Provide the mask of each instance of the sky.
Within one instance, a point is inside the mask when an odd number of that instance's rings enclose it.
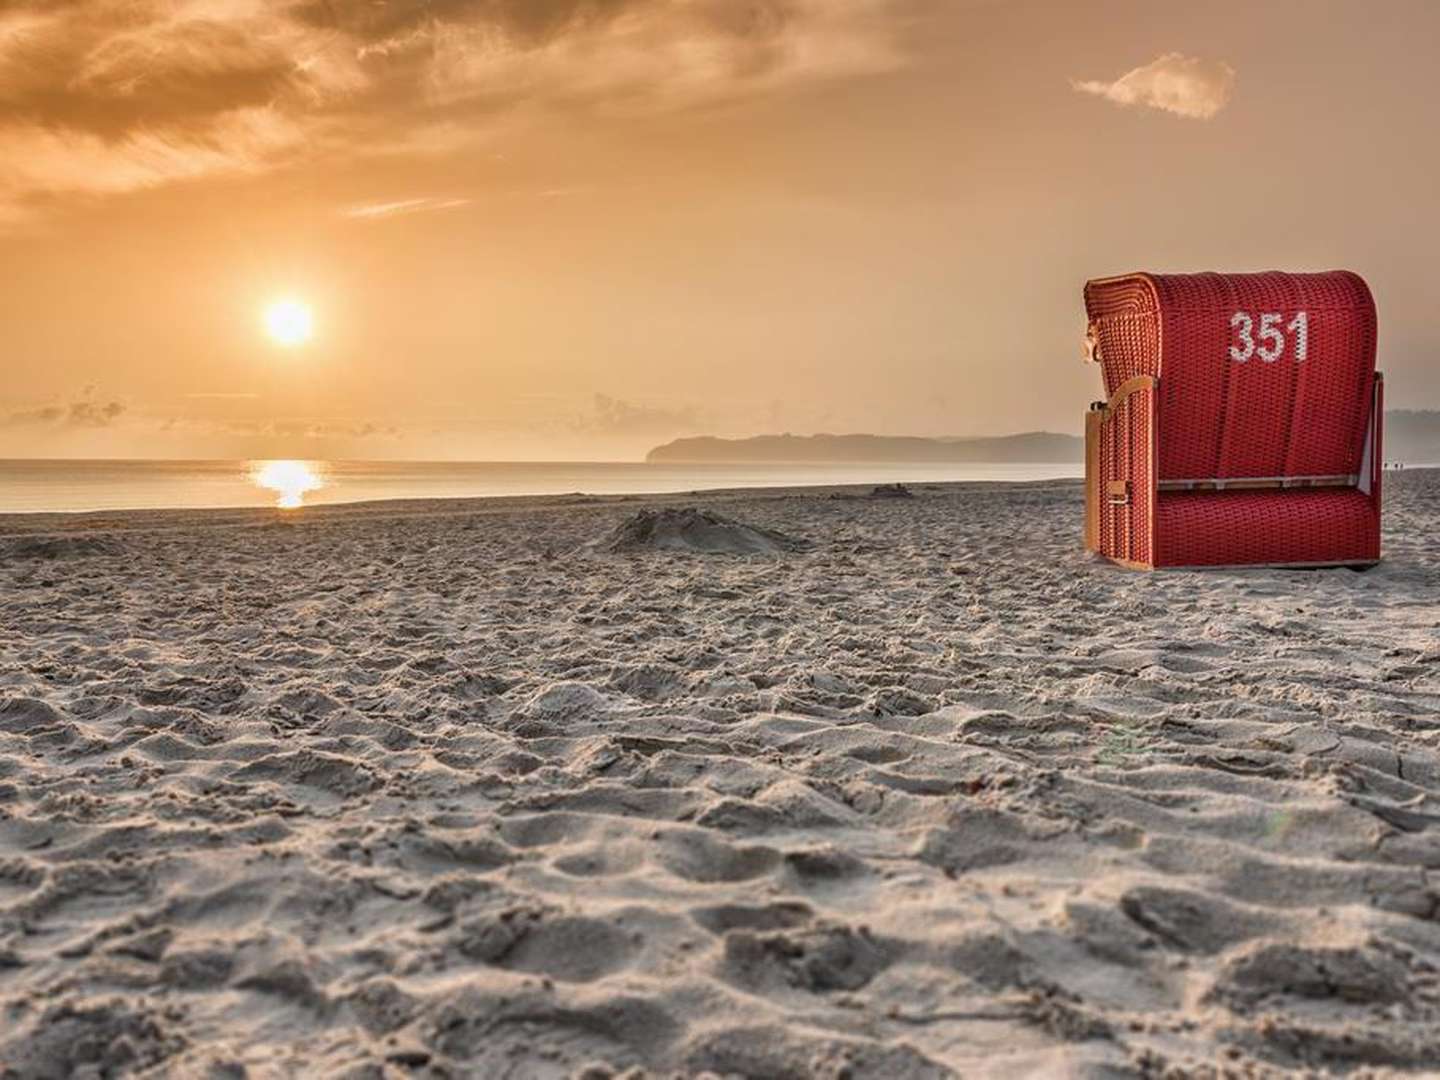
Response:
[[[1038,430],[1078,432],[1100,376],[1080,361],[1085,279],[1133,270],[1355,269],[1368,279],[1380,309],[1380,359],[1391,407],[1440,408],[1436,274],[1440,250],[1440,4],[1429,0],[1209,0],[1205,3],[988,0],[2,0],[0,11],[0,327],[4,327],[0,456],[275,457],[556,460],[633,458],[677,435],[828,431],[971,436]],[[312,320],[308,341],[284,345],[265,316],[286,300]]]

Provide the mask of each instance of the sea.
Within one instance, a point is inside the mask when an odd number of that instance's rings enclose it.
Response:
[[[190,509],[279,506],[290,510],[315,505],[388,500],[572,494],[656,494],[736,488],[902,483],[914,485],[952,481],[1028,481],[1081,476],[1081,463],[1032,464],[898,463],[856,464],[658,464],[635,462],[426,462],[335,460],[62,460],[0,459],[0,513],[75,512],[165,508]]]

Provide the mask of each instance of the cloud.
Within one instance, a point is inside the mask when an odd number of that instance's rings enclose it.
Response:
[[[213,116],[185,131],[140,129],[115,139],[79,130],[33,123],[0,124],[0,202],[6,196],[85,194],[98,195],[124,193],[206,176],[254,172],[269,167],[304,141],[304,135],[286,116],[270,109],[240,109]]]
[[[1221,61],[1207,61],[1172,52],[1164,54],[1145,66],[1134,69],[1112,82],[1096,81],[1072,81],[1076,91],[1097,95],[1122,106],[1145,106],[1192,119],[1211,119],[1224,108],[1232,96],[1236,74],[1230,65]]]
[[[361,419],[322,417],[298,417],[222,419],[191,415],[179,416],[154,413],[137,418],[137,426],[143,429],[148,427],[167,432],[177,432],[199,438],[232,436],[248,438],[284,439],[302,441],[398,439],[406,435],[406,428],[400,424]]]
[[[699,425],[699,412],[692,406],[671,407],[648,405],[614,398],[604,394],[595,394],[590,414],[579,418],[574,425],[576,431],[618,435],[665,435],[695,430]]]
[[[163,403],[130,405],[89,384],[69,399],[6,409],[0,406],[0,432],[8,432],[15,446],[28,446],[44,437],[72,440],[86,433],[103,431],[153,453],[152,440],[159,434],[186,438],[192,446],[196,440],[208,440],[210,445],[231,446],[230,452],[248,453],[247,446],[258,452],[264,448],[258,440],[270,445],[277,440],[309,447],[312,453],[347,452],[352,443],[381,444],[406,437],[410,433],[404,424],[363,417],[323,416],[281,416],[219,417],[183,408],[177,411]],[[258,393],[218,391],[183,394],[185,401],[247,401],[261,398]]]
[[[901,0],[263,0],[8,0],[0,15],[0,212],[13,217],[47,197],[109,195],[217,175],[257,172],[324,155],[406,152],[483,137],[505,117],[540,123],[546,114],[580,109],[597,116],[630,115],[774,93],[790,86],[885,71],[906,62],[898,44]]]
[[[350,206],[341,210],[342,216],[363,220],[373,220],[417,213],[438,211],[459,208],[470,204],[470,200],[466,198],[442,198],[420,197],[396,201]]]
[[[877,0],[674,0],[514,2],[494,6],[505,18],[436,24],[394,40],[396,48],[424,47],[429,58],[419,86],[431,103],[516,100],[596,107],[613,114],[668,109],[769,92],[796,83],[885,71],[900,64],[899,53],[887,33],[890,4]]]
[[[292,417],[269,420],[229,421],[214,425],[212,429],[238,434],[310,440],[344,438],[354,439],[369,438],[399,438],[404,430],[398,425],[367,420],[349,419]]]
[[[0,418],[0,426],[9,427],[48,426],[61,426],[95,428],[109,427],[127,412],[125,404],[117,400],[101,400],[96,398],[94,388],[88,386],[78,398],[67,403],[49,405],[13,411]]]

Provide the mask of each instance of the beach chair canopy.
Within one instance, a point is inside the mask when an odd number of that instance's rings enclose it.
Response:
[[[1379,377],[1375,371],[1376,311],[1366,283],[1353,272],[1170,275],[1139,273],[1090,281],[1085,288],[1090,356],[1100,364],[1107,397],[1087,420],[1087,542],[1093,550],[1135,565],[1299,564],[1373,562],[1379,555]]]

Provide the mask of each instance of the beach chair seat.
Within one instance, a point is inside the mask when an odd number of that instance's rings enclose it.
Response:
[[[1100,365],[1107,399],[1093,404],[1086,418],[1086,548],[1132,567],[1369,565],[1380,559],[1382,380],[1375,368],[1376,322],[1374,302],[1363,280],[1351,272],[1312,274],[1133,274],[1093,281],[1085,287],[1088,355]]]
[[[1156,506],[1157,565],[1179,567],[1263,565],[1327,565],[1378,560],[1378,511],[1373,500],[1358,488],[1279,491],[1161,492]]]

